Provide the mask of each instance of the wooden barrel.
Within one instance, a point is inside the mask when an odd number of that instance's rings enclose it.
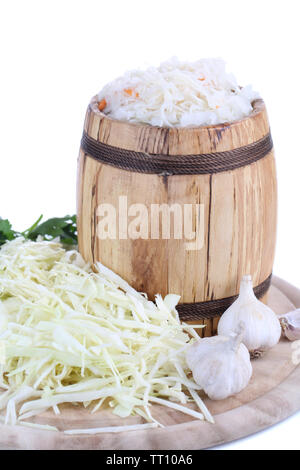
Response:
[[[181,296],[179,311],[182,320],[206,325],[201,334],[207,336],[215,334],[219,317],[237,295],[242,276],[251,273],[257,296],[265,300],[271,277],[275,249],[277,202],[276,174],[272,143],[266,109],[263,100],[254,101],[251,116],[232,123],[190,128],[162,128],[113,120],[98,110],[96,98],[93,98],[87,111],[78,164],[78,178],[77,199],[79,249],[84,258],[91,262],[100,261],[125,279],[139,291],[145,292],[152,300],[156,294],[176,293]],[[160,219],[159,235],[153,228],[152,208],[166,217],[170,216],[170,234]],[[181,220],[194,229],[179,237],[174,221],[180,220],[180,206],[182,215],[188,206],[187,218]],[[117,226],[115,231],[109,224],[113,217],[107,218],[107,235],[102,234],[106,209],[113,209]],[[187,237],[197,231],[197,244]],[[148,214],[148,225],[137,218],[145,217],[145,209]]]

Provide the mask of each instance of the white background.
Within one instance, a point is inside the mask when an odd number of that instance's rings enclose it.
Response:
[[[75,212],[76,161],[86,107],[92,95],[96,94],[104,84],[130,68],[156,64],[175,55],[182,59],[196,60],[203,57],[223,57],[241,85],[251,83],[266,101],[276,153],[279,188],[279,214],[277,251],[274,272],[299,287],[300,258],[299,254],[300,228],[298,202],[300,198],[300,162],[299,137],[300,83],[299,50],[300,43],[299,22],[299,0],[253,0],[153,0],[149,1],[37,0],[0,0],[0,120],[1,138],[0,215],[11,220],[16,229],[23,230],[42,213],[45,217],[60,216]],[[234,449],[287,449],[300,448],[299,440],[300,414],[267,431],[223,447]]]

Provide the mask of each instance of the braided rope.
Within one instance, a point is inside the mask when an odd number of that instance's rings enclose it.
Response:
[[[172,155],[152,154],[133,151],[108,145],[91,138],[88,134],[84,132],[81,143],[82,150],[91,157],[105,164],[126,170],[142,173],[165,175],[211,174],[235,169],[252,163],[264,157],[272,150],[273,146],[272,138],[270,133],[261,139],[246,146],[240,147],[232,150],[207,154],[191,155]]]
[[[237,295],[226,298],[208,301],[205,302],[187,303],[178,304],[176,308],[182,321],[189,321],[207,319],[211,319],[215,317],[219,316],[224,313],[237,298]],[[254,288],[254,292],[257,298],[261,298],[265,295],[269,288],[271,283],[272,273],[268,278],[260,284]]]

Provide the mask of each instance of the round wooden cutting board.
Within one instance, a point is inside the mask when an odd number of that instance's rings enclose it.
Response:
[[[248,387],[236,396],[220,401],[205,400],[206,404],[214,416],[216,423],[213,425],[206,422],[202,422],[180,412],[156,405],[151,407],[152,413],[165,427],[136,431],[90,435],[67,435],[63,431],[69,429],[93,428],[107,426],[116,426],[143,422],[141,417],[122,419],[112,414],[109,409],[92,414],[81,406],[62,406],[60,415],[56,416],[50,411],[27,421],[57,426],[59,432],[42,430],[25,426],[0,426],[0,449],[106,449],[113,450],[136,449],[165,450],[203,449],[241,438],[266,428],[284,419],[300,409],[300,367],[293,364],[291,343],[283,338],[276,347],[266,353],[263,358],[253,360],[253,375]],[[269,305],[278,315],[300,306],[300,290],[275,276],[269,295]]]

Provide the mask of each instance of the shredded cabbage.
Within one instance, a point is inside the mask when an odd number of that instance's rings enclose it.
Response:
[[[213,422],[212,417],[197,393],[199,387],[190,375],[185,359],[185,350],[197,335],[191,326],[180,323],[176,309],[179,296],[170,294],[163,299],[157,294],[155,302],[149,301],[145,295],[136,291],[117,275],[99,263],[94,266],[98,272],[94,272],[77,251],[65,251],[58,241],[25,241],[22,237],[4,244],[0,251],[0,343],[1,347],[0,384],[0,409],[6,410],[5,423],[16,424],[52,408],[55,414],[60,414],[59,404],[65,403],[82,404],[94,413],[106,402],[117,416],[141,415],[148,422],[160,425],[151,415],[151,402],[177,409],[196,418]],[[186,406],[190,401],[197,404],[199,411]]]
[[[204,59],[193,62],[181,62],[176,57],[156,67],[151,67],[146,70],[133,70],[107,84],[98,94],[100,109],[109,116],[118,120],[150,124],[156,126],[181,127],[208,125],[234,121],[249,115],[253,109],[252,102],[259,97],[258,93],[253,91],[251,86],[240,87],[234,76],[225,71],[225,62],[221,59]]]
[[[158,424],[154,423],[144,423],[146,424],[142,424],[119,426],[114,426],[97,428],[77,429],[65,430],[64,433],[72,435],[77,434],[92,434],[107,433],[107,432],[111,433],[115,433],[133,431],[142,430],[152,428],[156,428]]]

